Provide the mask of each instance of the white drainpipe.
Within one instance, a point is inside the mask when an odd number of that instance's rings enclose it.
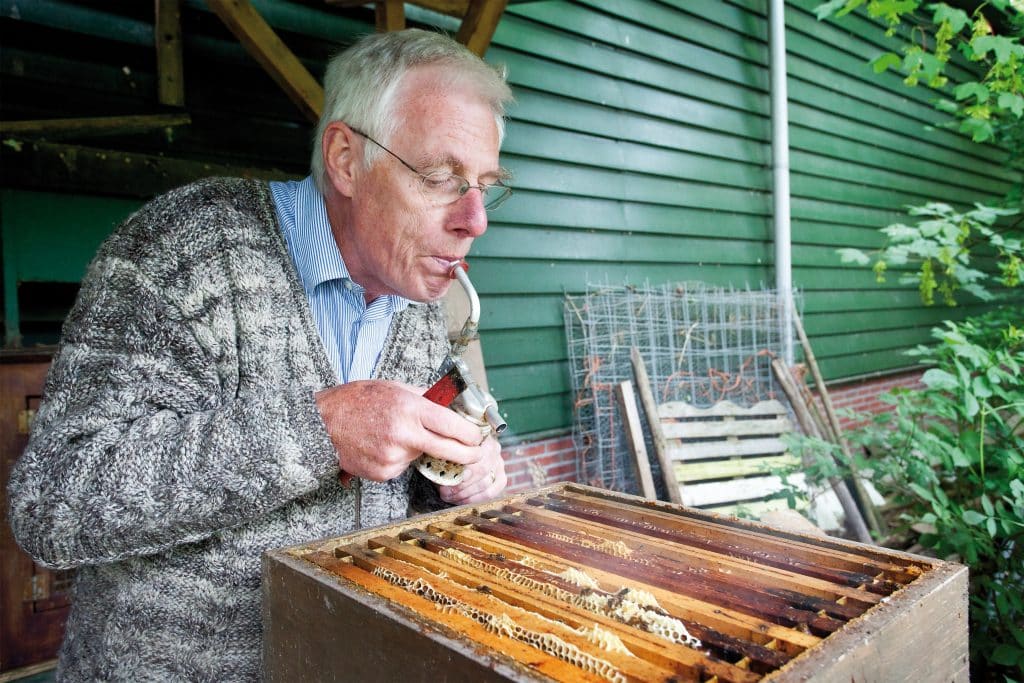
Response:
[[[793,303],[791,240],[788,120],[784,0],[769,0],[769,24],[772,140],[773,192],[776,288],[783,303],[782,323],[784,359],[788,366],[794,363],[794,353],[792,341],[793,319]]]

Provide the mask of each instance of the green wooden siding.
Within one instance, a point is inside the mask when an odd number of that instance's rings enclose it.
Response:
[[[589,283],[701,281],[734,287],[774,286],[767,23],[762,0],[576,0],[511,4],[503,17],[486,59],[507,65],[515,95],[502,160],[514,173],[515,196],[492,216],[491,228],[471,251],[472,275],[482,300],[481,332],[489,380],[516,437],[569,428],[572,416],[562,305],[564,293],[581,293]],[[954,133],[926,130],[938,120],[927,89],[907,90],[895,74],[874,75],[866,62],[887,46],[865,17],[818,23],[811,11],[819,0],[791,0],[787,6],[794,281],[804,295],[806,325],[827,378],[836,379],[909,365],[899,351],[928,340],[928,328],[951,313],[945,309],[922,309],[915,291],[892,282],[877,286],[870,271],[839,263],[836,247],[874,248],[880,244],[879,227],[904,219],[903,206],[937,198],[964,203],[998,197],[1016,178],[1000,166],[1001,152],[980,148]],[[104,115],[155,111],[151,3],[104,8],[55,0],[2,0],[4,118]],[[152,134],[113,142],[118,149],[305,173],[310,127],[199,0],[186,0],[184,13],[186,102],[195,122],[167,138]],[[317,76],[328,54],[373,28],[369,9],[337,11],[312,2],[253,0],[254,4]],[[11,196],[38,190],[6,177],[4,230],[28,230],[29,223],[6,214]],[[409,6],[410,21],[453,30],[454,20]],[[107,213],[128,210],[125,199],[111,199]],[[66,100],[56,109],[54,93],[60,90]],[[15,3],[21,19],[10,18]]]

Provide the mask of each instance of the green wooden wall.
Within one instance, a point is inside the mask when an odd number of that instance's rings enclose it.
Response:
[[[515,173],[516,196],[492,216],[491,228],[471,251],[472,273],[482,301],[481,333],[490,382],[517,437],[567,429],[572,421],[562,311],[563,293],[579,293],[590,283],[697,281],[741,287],[774,286],[767,26],[765,1],[676,0],[539,1],[509,5],[486,59],[507,65],[517,101],[512,109],[502,161]],[[920,308],[915,290],[895,285],[875,286],[871,272],[839,263],[837,246],[877,247],[879,227],[901,219],[901,206],[937,198],[963,203],[998,196],[1011,180],[997,162],[957,135],[925,130],[937,120],[926,91],[908,91],[894,74],[875,76],[866,62],[884,47],[868,21],[852,16],[839,23],[816,21],[811,10],[818,0],[792,0],[787,6],[795,286],[804,292],[806,325],[827,378],[836,379],[907,366],[899,351],[927,339],[928,328],[950,311]],[[0,0],[4,119],[154,111],[150,3],[111,8],[104,3]],[[198,0],[186,0],[186,103],[194,124],[168,137],[147,134],[117,141],[118,149],[304,173],[310,128]],[[337,11],[313,2],[253,0],[255,5],[317,76],[329,53],[373,27],[369,10]],[[5,173],[3,185],[29,203],[41,188]],[[409,7],[412,22],[453,29],[453,20]],[[4,230],[26,230],[4,214]],[[9,18],[17,4],[21,19]]]

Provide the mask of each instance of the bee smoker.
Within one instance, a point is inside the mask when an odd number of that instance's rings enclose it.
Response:
[[[464,260],[451,263],[449,277],[456,279],[466,292],[470,303],[469,315],[438,372],[441,378],[425,392],[423,396],[433,402],[450,408],[480,427],[482,440],[492,433],[500,435],[508,426],[498,411],[495,399],[476,384],[465,361],[461,357],[470,342],[477,337],[480,312],[479,298],[466,273],[468,265]],[[415,461],[416,467],[426,478],[439,484],[453,485],[461,482],[464,466],[425,454]]]

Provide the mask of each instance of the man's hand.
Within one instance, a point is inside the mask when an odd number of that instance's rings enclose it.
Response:
[[[449,409],[438,405],[421,396],[421,390],[401,383],[369,379],[340,385],[315,393],[315,399],[324,423],[337,452],[340,469],[351,475],[377,481],[387,481],[399,475],[423,452],[469,466],[484,467],[478,464],[485,459],[492,465],[496,454],[499,465],[501,459],[498,444],[491,439],[480,445],[480,431],[478,427]],[[503,489],[505,480],[503,465],[494,475],[500,475]],[[488,477],[489,469],[482,470],[480,476]]]
[[[508,483],[499,442],[490,435],[480,447],[485,450],[484,456],[476,462],[467,465],[462,482],[455,486],[438,486],[440,497],[446,502],[456,504],[474,504],[487,502],[498,497]]]

